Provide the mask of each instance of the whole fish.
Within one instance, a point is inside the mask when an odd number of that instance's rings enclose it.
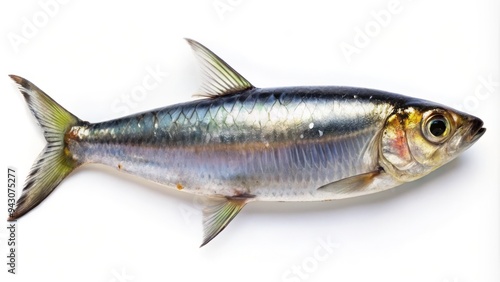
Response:
[[[14,220],[24,215],[45,199],[64,178],[76,168],[87,163],[104,164],[175,189],[208,197],[203,212],[204,235],[202,247],[220,233],[246,204],[253,201],[320,201],[353,197],[379,192],[422,177],[453,159],[477,141],[484,133],[483,122],[478,118],[436,103],[377,90],[348,87],[303,87],[257,88],[211,51],[196,41],[187,39],[202,67],[204,80],[200,99],[99,123],[91,123],[81,120],[66,110],[28,80],[14,75],[10,76],[18,85],[31,111],[44,131],[47,144],[33,165],[15,210],[8,220]]]

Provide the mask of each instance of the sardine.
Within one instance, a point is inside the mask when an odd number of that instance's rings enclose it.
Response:
[[[200,63],[204,78],[199,99],[99,123],[91,123],[81,120],[62,107],[31,82],[19,76],[10,76],[18,85],[30,109],[43,130],[47,145],[34,163],[14,212],[10,215],[9,220],[18,219],[40,203],[76,168],[88,163],[103,164],[175,189],[203,196],[208,199],[203,210],[204,237],[202,247],[219,234],[247,203],[254,201],[322,201],[359,196],[379,192],[422,177],[453,159],[477,141],[484,133],[483,122],[478,118],[433,102],[377,90],[348,87],[303,87],[257,88],[211,51],[196,41],[187,39]]]

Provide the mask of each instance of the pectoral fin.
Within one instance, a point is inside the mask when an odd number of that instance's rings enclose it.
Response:
[[[203,211],[203,216],[204,236],[203,241],[200,247],[204,246],[219,234],[231,221],[239,212],[252,197],[250,196],[242,196],[240,197],[217,197],[211,198],[206,206]]]
[[[366,173],[353,176],[330,183],[318,188],[321,191],[335,194],[334,198],[338,199],[359,196],[378,192],[389,189],[401,184],[401,182],[397,181],[383,170],[383,167],[376,170]]]

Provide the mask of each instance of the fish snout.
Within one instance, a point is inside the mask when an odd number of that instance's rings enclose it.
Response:
[[[483,122],[480,118],[474,117],[472,117],[472,119],[470,122],[471,126],[470,124],[469,136],[468,140],[471,144],[475,142],[484,134],[486,130],[487,129],[483,127]]]

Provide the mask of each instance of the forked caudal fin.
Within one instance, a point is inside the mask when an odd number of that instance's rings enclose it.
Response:
[[[71,156],[66,147],[64,139],[67,132],[72,126],[83,123],[82,121],[66,110],[36,86],[24,78],[13,75],[9,75],[18,85],[20,91],[23,95],[32,113],[36,118],[44,133],[47,144],[35,161],[28,176],[21,196],[17,202],[16,210],[10,216],[8,220],[16,220],[31,210],[44,200],[71,171],[79,165]]]

